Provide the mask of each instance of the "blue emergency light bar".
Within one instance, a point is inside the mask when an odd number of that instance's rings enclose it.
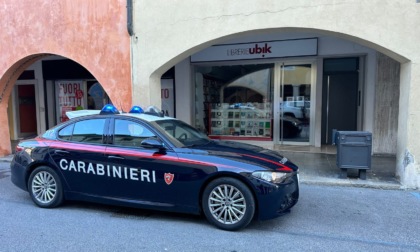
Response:
[[[150,106],[145,110],[144,110],[139,106],[133,106],[129,112],[130,113],[139,114],[143,113],[151,115],[159,116],[160,117],[164,117],[164,113],[161,111],[155,106]],[[110,104],[106,104],[102,109],[99,114],[103,115],[106,114],[120,114],[120,113],[117,108],[114,105]]]
[[[144,113],[146,114],[162,117],[164,117],[164,113],[161,111],[155,106],[150,106],[147,108],[146,109]]]
[[[144,113],[144,110],[139,106],[133,106],[129,112],[130,113],[135,113],[139,114]]]
[[[99,114],[103,115],[104,114],[118,114],[120,113],[117,108],[113,105],[112,104],[108,104],[106,105],[105,105],[102,109]]]

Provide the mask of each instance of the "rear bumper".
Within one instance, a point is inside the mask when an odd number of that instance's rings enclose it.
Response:
[[[11,170],[11,180],[13,184],[25,191],[27,191],[27,187],[26,178],[27,176],[25,167],[15,161],[15,159],[13,159],[10,166]]]

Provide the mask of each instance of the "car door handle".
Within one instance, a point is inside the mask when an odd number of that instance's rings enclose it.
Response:
[[[109,155],[108,158],[115,159],[122,159],[120,160],[124,159],[126,159],[120,156],[117,156]]]
[[[62,155],[69,154],[69,152],[68,151],[60,150],[54,150],[54,154]]]

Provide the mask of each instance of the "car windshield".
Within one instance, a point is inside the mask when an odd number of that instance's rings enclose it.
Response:
[[[190,147],[207,144],[211,141],[205,134],[201,132],[184,122],[177,120],[170,119],[168,120],[159,120],[155,122],[166,134],[170,138],[175,141],[179,142],[185,147]]]

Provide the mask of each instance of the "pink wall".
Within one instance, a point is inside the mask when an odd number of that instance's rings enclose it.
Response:
[[[7,105],[13,85],[20,74],[26,67],[38,59],[33,57],[42,54],[53,54],[62,56],[77,62],[91,72],[101,84],[114,103],[123,106],[126,111],[130,108],[132,99],[131,95],[130,40],[126,26],[126,0],[62,0],[58,1],[44,0],[15,0],[13,1],[3,1],[0,7],[0,54],[0,133],[2,141],[0,141],[0,156],[10,154],[10,147],[7,112]]]

